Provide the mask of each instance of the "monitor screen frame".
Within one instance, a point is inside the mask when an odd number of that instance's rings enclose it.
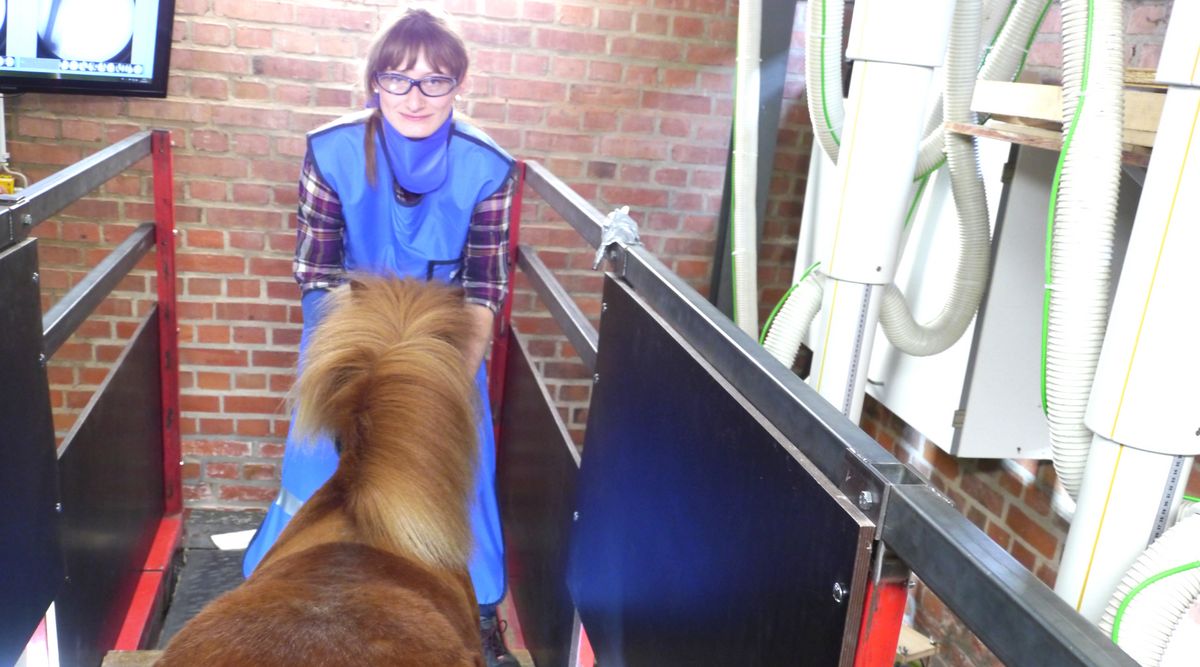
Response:
[[[0,68],[0,94],[42,93],[163,98],[167,97],[171,49],[172,45],[175,9],[175,0],[158,0],[153,65],[153,74],[150,79],[141,81],[118,78],[79,79],[75,78],[62,78],[51,73],[40,76],[21,75],[17,76],[9,75],[4,68]]]

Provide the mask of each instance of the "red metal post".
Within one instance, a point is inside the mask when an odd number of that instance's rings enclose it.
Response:
[[[854,667],[891,667],[895,664],[897,648],[908,595],[907,579],[890,580],[886,578],[878,582],[869,582],[864,609],[859,631],[854,663]]]
[[[493,424],[496,441],[499,442],[499,429],[505,381],[509,332],[511,325],[511,315],[514,292],[523,189],[525,173],[525,163],[519,160],[516,165],[517,180],[512,202],[509,226],[508,279],[508,294],[495,321],[489,369],[489,392],[493,413]]]
[[[157,293],[159,320],[164,486],[164,513],[168,515],[182,512],[181,461],[178,367],[175,252],[174,184],[170,132],[156,129],[152,136],[152,157],[157,259]]]
[[[154,619],[167,604],[167,596],[170,592],[167,587],[173,557],[181,539],[183,528],[180,514],[174,514],[161,520],[145,562],[139,575],[133,597],[128,607],[117,638],[112,650],[131,651],[143,648]]]
[[[574,664],[570,667],[594,667],[596,662],[594,652],[586,633],[585,628],[581,625],[577,644],[574,648],[576,658]]]

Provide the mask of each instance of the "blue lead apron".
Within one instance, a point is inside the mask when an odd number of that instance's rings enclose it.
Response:
[[[337,121],[309,134],[309,149],[323,178],[339,195],[346,224],[343,238],[347,271],[452,282],[459,280],[468,226],[475,206],[503,186],[514,162],[483,134],[459,121],[449,120],[438,132],[421,142],[446,142],[448,170],[454,175],[410,205],[396,195],[392,173],[403,156],[385,148],[400,135],[382,134],[376,139],[382,159],[376,161],[376,185],[372,188],[364,178],[363,140],[365,113]],[[495,491],[495,450],[485,368],[481,365],[476,374],[476,386],[480,394],[478,428],[480,459],[470,517],[475,547],[468,567],[479,604],[496,604],[505,593],[503,544]],[[283,464],[280,492],[247,549],[243,563],[243,574],[248,577],[304,502],[333,475],[338,461],[333,441],[324,436],[301,442],[289,429]],[[328,293],[313,289],[302,296],[304,319],[300,349],[301,366],[308,340],[320,317],[320,303]],[[382,219],[391,224],[371,224]]]

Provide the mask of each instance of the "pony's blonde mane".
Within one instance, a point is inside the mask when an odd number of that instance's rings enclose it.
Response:
[[[294,391],[297,413],[296,428],[302,433],[326,432],[337,439],[342,450],[337,471],[329,483],[342,495],[342,510],[365,543],[415,557],[432,565],[464,568],[472,545],[467,509],[477,463],[477,412],[473,373],[466,369],[462,353],[472,326],[459,291],[448,287],[409,280],[357,277],[349,286],[338,289],[327,300],[327,310],[305,352]]]

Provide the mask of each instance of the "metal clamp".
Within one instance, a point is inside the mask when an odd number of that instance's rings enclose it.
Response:
[[[609,213],[601,226],[602,232],[601,239],[594,259],[593,270],[598,269],[606,254],[611,261],[616,261],[616,249],[609,253],[610,248],[614,243],[621,249],[641,244],[639,237],[637,223],[629,215],[629,206],[622,206]],[[619,273],[623,274],[623,270]]]

